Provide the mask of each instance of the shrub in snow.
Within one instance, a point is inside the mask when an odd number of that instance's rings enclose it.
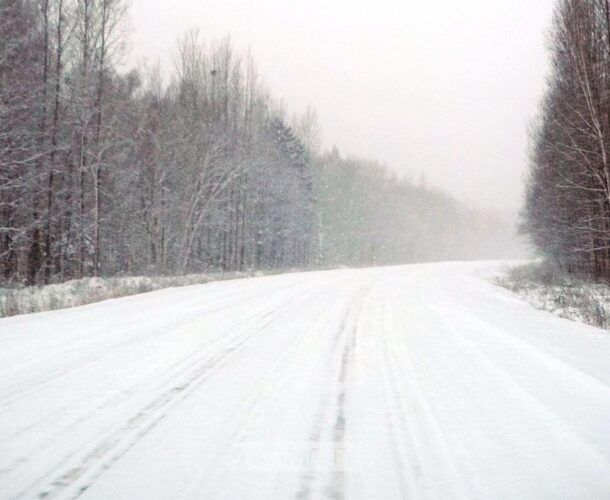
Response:
[[[18,288],[0,288],[0,317],[5,317],[23,314],[48,311],[84,305],[104,300],[153,291],[165,288],[202,284],[213,281],[261,276],[283,272],[280,270],[268,272],[249,270],[247,271],[226,272],[174,276],[136,277],[88,278],[39,287],[35,286]]]
[[[567,275],[551,265],[544,263],[533,263],[509,269],[505,274],[497,279],[498,284],[508,289],[538,309],[549,311],[563,318],[577,321],[601,328],[610,329],[610,287],[604,284],[592,283],[574,276]]]

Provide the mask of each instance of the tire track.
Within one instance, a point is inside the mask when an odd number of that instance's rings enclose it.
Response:
[[[344,460],[346,428],[348,424],[345,411],[347,397],[347,381],[352,363],[353,354],[357,341],[358,319],[363,307],[365,297],[373,284],[369,283],[359,289],[348,306],[333,340],[332,346],[326,363],[328,376],[326,378],[333,381],[334,390],[326,392],[321,397],[313,428],[310,433],[311,450],[309,455],[312,459],[309,467],[302,473],[298,488],[294,497],[299,500],[307,500],[314,497],[314,483],[318,480],[316,466],[320,458],[321,452],[331,452],[330,460],[332,467],[327,484],[322,490],[322,494],[327,498],[338,500],[344,497],[345,464]]]
[[[398,488],[401,498],[418,498],[416,484],[423,467],[421,456],[421,446],[413,423],[407,420],[411,409],[405,405],[406,398],[403,393],[402,387],[404,383],[397,373],[398,358],[395,351],[394,338],[399,332],[406,335],[410,332],[398,330],[394,318],[394,308],[392,304],[386,302],[381,307],[382,334],[380,339],[381,349],[379,364],[382,374],[386,403],[384,414],[388,427],[393,459],[398,480]],[[410,454],[402,450],[413,450]],[[411,470],[411,478],[406,474]]]
[[[418,372],[414,359],[415,352],[429,360],[431,368],[446,370],[446,366],[441,361],[444,357],[426,349],[421,341],[427,339],[426,329],[431,325],[425,325],[425,329],[421,331],[416,331],[412,338],[411,349],[407,348],[403,342],[399,342],[394,337],[393,348],[395,362],[393,366],[402,366],[406,375],[403,380],[411,403],[410,407],[403,407],[402,415],[413,415],[413,424],[419,430],[414,434],[421,437],[421,443],[420,450],[422,462],[433,470],[441,470],[443,475],[434,477],[426,472],[422,473],[426,486],[424,492],[430,498],[438,498],[450,494],[452,499],[469,499],[467,480],[460,468],[448,444],[448,438],[441,422],[432,405],[420,379],[422,375]],[[394,325],[394,331],[400,331],[402,325],[403,331],[408,328],[405,317],[401,317],[401,322]],[[419,289],[419,297],[426,295]],[[399,308],[401,304],[396,304],[395,311]]]
[[[136,412],[117,429],[92,448],[80,461],[78,465],[69,467],[55,474],[55,478],[38,494],[39,498],[52,498],[69,493],[70,498],[76,498],[89,488],[91,484],[159,423],[175,405],[181,402],[226,364],[258,335],[266,329],[284,309],[297,300],[317,289],[318,285],[299,291],[278,304],[272,311],[267,311],[247,323],[220,346],[220,352],[209,355],[210,345],[203,347],[201,351],[186,363],[179,363],[183,366],[178,374],[174,372],[168,379],[179,379],[172,386]],[[26,491],[31,491],[29,487],[17,496],[24,496]],[[71,460],[71,456],[64,459],[66,463]]]
[[[144,341],[155,341],[162,337],[172,335],[181,330],[197,323],[205,313],[211,314],[227,310],[221,306],[217,306],[212,309],[197,312],[180,321],[176,324],[172,324],[170,328],[161,327],[128,342],[117,346],[112,346],[112,352],[104,354],[103,358],[97,357],[97,361],[110,356],[121,349],[133,344]],[[75,420],[69,420],[65,422],[63,430],[67,430],[88,420],[93,417],[99,412],[122,401],[127,401],[134,392],[135,388],[120,393],[92,408],[85,414],[80,416]],[[163,382],[170,381],[173,377],[180,376],[194,364],[200,360],[202,351],[198,350],[185,358],[181,359],[166,369],[167,376],[164,376],[160,384],[156,378],[157,385],[163,387]],[[63,414],[71,408],[74,402],[70,402],[62,407],[56,408],[52,413],[48,413],[17,431],[13,431],[5,440],[0,441],[0,446],[7,446],[10,442],[18,439],[22,435],[44,423],[51,416],[55,414]],[[226,342],[226,338],[223,337],[201,347],[204,353],[214,349]],[[61,376],[45,382],[43,386],[51,386],[58,383],[63,379],[73,376],[73,369]],[[12,471],[9,467],[0,471],[0,477]],[[302,290],[288,297],[298,298],[303,292]],[[297,287],[293,285],[279,290],[290,290]],[[305,294],[316,288],[311,287],[305,290]],[[51,438],[46,443],[51,444],[55,438]],[[42,385],[36,389],[43,389]],[[38,444],[44,447],[45,443]],[[89,363],[94,360],[90,358]],[[61,430],[57,434],[61,434]]]
[[[244,441],[252,432],[250,428],[251,424],[261,417],[263,409],[268,402],[266,396],[273,392],[273,388],[282,382],[280,379],[275,378],[282,368],[291,363],[291,356],[298,352],[309,339],[321,331],[328,323],[333,311],[327,309],[323,315],[319,317],[311,329],[304,329],[283,351],[278,354],[267,370],[258,382],[254,390],[250,392],[237,414],[239,416],[231,422],[232,431],[223,448],[223,452],[215,457],[213,462],[220,465],[230,463],[231,455],[235,456],[237,448],[236,444]],[[215,484],[206,479],[199,482],[189,496],[203,498],[214,498],[213,492],[218,490]]]
[[[161,325],[153,330],[147,330],[141,335],[132,335],[126,340],[107,346],[102,356],[96,350],[94,345],[91,353],[74,360],[67,366],[62,366],[50,372],[44,372],[44,377],[33,377],[17,386],[12,385],[10,394],[0,394],[0,407],[8,405],[13,401],[29,394],[41,391],[52,385],[70,377],[84,366],[114,354],[132,345],[136,345],[142,342],[173,334],[176,330],[197,322],[202,316],[222,312],[232,307],[237,308],[244,299],[237,300],[235,305],[226,305],[227,295],[230,299],[232,291],[214,299],[212,304],[207,304],[202,308],[192,312],[183,318],[179,318],[173,323],[166,323]],[[121,326],[119,333],[112,336],[112,338],[120,339],[130,331],[139,327],[138,322],[141,318],[135,317],[131,322]],[[61,351],[53,356],[59,357],[67,352],[77,351],[83,339],[79,338],[72,343],[78,344],[76,349],[66,349],[63,345]],[[303,285],[296,283],[274,290],[274,294],[282,291],[287,292],[293,289],[297,289]],[[90,342],[85,348],[92,348]],[[212,307],[215,303],[220,305]]]

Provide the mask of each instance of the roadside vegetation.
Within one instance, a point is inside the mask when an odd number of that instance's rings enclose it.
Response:
[[[581,322],[589,325],[606,329],[610,329],[610,286],[602,283],[591,283],[587,278],[567,274],[557,267],[543,262],[536,262],[509,269],[506,274],[497,279],[498,284],[508,289],[533,306],[539,309],[551,312],[563,318]]]
[[[85,305],[100,301],[159,290],[164,288],[203,284],[214,281],[233,279],[263,275],[263,272],[245,271],[236,272],[197,274],[178,276],[163,276],[117,277],[105,278],[95,277],[69,281],[64,283],[41,286],[16,287],[12,288],[0,288],[0,318],[22,314],[50,311],[60,309]]]
[[[501,283],[538,308],[554,312],[560,316],[604,328],[610,328],[610,180],[610,62],[610,3],[606,0],[559,0],[556,5],[553,25],[549,33],[551,68],[545,95],[531,133],[530,166],[521,230],[528,235],[543,263],[533,264],[511,270]]]
[[[321,150],[315,111],[294,115],[266,88],[249,53],[237,49],[229,40],[207,41],[194,30],[177,39],[170,69],[148,64],[129,70],[123,63],[128,54],[125,22],[130,0],[0,0],[0,289],[52,284],[98,277],[129,276],[175,276],[248,270],[376,265],[436,260],[510,257],[513,231],[505,216],[469,208],[443,192],[395,175],[378,162],[342,155],[338,149]]]
[[[523,222],[523,228],[530,236],[540,255],[566,274],[581,276],[593,282],[610,282],[610,120],[610,3],[605,0],[559,0],[557,4],[554,21],[549,38],[551,68],[546,93],[531,135],[531,160]]]

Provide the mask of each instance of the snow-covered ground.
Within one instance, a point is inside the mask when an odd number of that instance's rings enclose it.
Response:
[[[487,280],[502,264],[461,264],[455,263],[281,275],[164,290],[72,309],[0,320],[0,498],[165,499],[277,499],[294,498],[401,499],[610,499],[610,334],[535,310]]]

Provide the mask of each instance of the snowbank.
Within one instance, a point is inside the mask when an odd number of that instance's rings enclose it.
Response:
[[[498,284],[508,289],[536,308],[554,313],[560,317],[576,321],[601,328],[610,329],[610,287],[604,284],[588,282],[572,276],[568,276],[543,263],[532,263],[509,269],[504,275],[496,279]]]
[[[30,313],[48,311],[84,305],[103,300],[138,294],[166,288],[206,283],[212,281],[250,277],[264,274],[259,271],[245,271],[241,272],[198,274],[179,276],[90,278],[69,281],[64,283],[48,285],[40,287],[8,288],[0,288],[0,317],[5,317]]]

